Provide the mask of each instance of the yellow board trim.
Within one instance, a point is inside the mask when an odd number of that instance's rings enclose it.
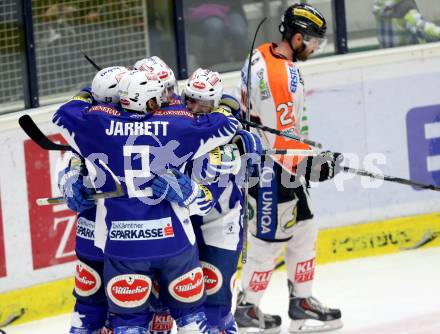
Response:
[[[24,309],[24,314],[17,320],[13,324],[19,324],[61,314],[67,313],[73,311],[74,301],[72,293],[74,282],[73,276],[69,278],[37,285],[30,287],[12,291],[0,294],[0,323],[2,323],[11,316],[20,314],[21,310]]]
[[[396,253],[405,248],[415,246],[428,232],[439,236],[422,247],[440,246],[440,212],[430,214],[399,218],[369,223],[346,226],[319,231],[317,250],[317,264],[323,264],[363,257]],[[4,322],[9,316],[19,313],[21,309],[25,310],[24,315],[13,323],[18,324],[69,312],[73,309],[74,301],[72,293],[74,283],[73,278],[69,278],[0,294],[1,311],[0,316],[0,323]]]
[[[415,245],[428,233],[433,233],[439,236],[423,247],[440,246],[440,213],[398,218],[370,223],[346,226],[324,230],[321,230],[319,234],[317,254],[317,263],[322,264],[363,257],[396,253],[405,248],[411,247]]]

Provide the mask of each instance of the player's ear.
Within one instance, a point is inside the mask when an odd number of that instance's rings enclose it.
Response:
[[[303,35],[301,33],[297,32],[298,33],[293,34],[292,39],[291,38],[292,45],[296,46],[300,46],[302,44],[303,40]]]
[[[159,107],[156,101],[154,100],[156,99],[151,99],[147,101],[147,110],[150,111],[154,111],[158,109]]]

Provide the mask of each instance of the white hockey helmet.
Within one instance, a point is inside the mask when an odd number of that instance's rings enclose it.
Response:
[[[151,57],[142,59],[136,62],[133,69],[144,71],[148,71],[152,72],[157,75],[164,84],[166,88],[171,88],[171,92],[175,94],[177,84],[176,79],[174,73],[170,67],[160,58],[156,56]]]
[[[154,99],[160,108],[165,98],[165,87],[161,80],[153,73],[145,71],[132,70],[123,76],[119,84],[119,92],[120,102],[123,108],[146,113],[147,111],[147,103],[150,99]]]
[[[206,69],[199,68],[189,77],[182,91],[182,97],[185,101],[189,98],[199,101],[206,104],[213,108],[217,108],[219,106],[219,102],[223,93],[223,86],[221,77],[219,73]]]
[[[92,82],[91,90],[94,98],[97,102],[106,103],[110,103],[115,104],[119,102],[118,85],[121,78],[128,70],[127,68],[120,66],[111,66],[113,67],[108,67],[101,70],[96,74]]]

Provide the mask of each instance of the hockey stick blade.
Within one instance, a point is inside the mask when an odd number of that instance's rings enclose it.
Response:
[[[48,139],[46,135],[41,131],[33,120],[29,115],[22,115],[18,121],[20,126],[23,130],[29,137],[31,139],[38,145],[42,148],[46,150],[53,150],[70,151],[74,150],[68,145],[64,145],[55,143]]]
[[[433,241],[439,236],[440,236],[440,232],[434,232],[430,230],[428,230],[416,244],[412,246],[408,247],[401,247],[401,250],[414,250],[420,248],[425,245]]]
[[[95,200],[109,198],[121,197],[125,195],[125,193],[119,180],[117,177],[105,163],[98,159],[99,164],[107,171],[108,171],[113,180],[115,185],[115,191],[97,193],[86,197],[87,199],[91,200]],[[37,205],[42,206],[46,205],[59,204],[65,203],[65,199],[62,197],[54,197],[50,198],[40,198],[36,200]]]
[[[14,312],[8,316],[5,320],[0,323],[0,327],[5,327],[11,324],[22,317],[25,313],[25,309],[24,308],[20,308],[20,310]],[[0,333],[7,333],[5,332],[0,330]]]

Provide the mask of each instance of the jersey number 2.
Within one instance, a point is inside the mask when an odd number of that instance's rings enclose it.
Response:
[[[283,103],[278,105],[277,108],[277,112],[282,112],[280,116],[279,115],[281,125],[283,126],[291,123],[294,121],[293,104],[292,102],[288,102],[287,104]],[[290,108],[290,112],[289,114],[289,110]]]
[[[139,185],[136,184],[136,179],[146,179],[151,177],[149,155],[149,145],[123,145],[123,155],[129,159],[126,159],[130,162],[128,167],[124,162],[125,181],[128,193],[128,197],[148,197],[152,195],[152,190],[149,186],[144,189],[139,189]],[[141,161],[141,169],[132,169],[132,160],[140,157]],[[136,154],[135,158],[131,157]]]

